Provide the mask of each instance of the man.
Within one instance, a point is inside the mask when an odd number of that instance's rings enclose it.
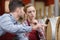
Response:
[[[9,7],[10,11],[10,14],[5,14],[1,16],[0,17],[0,36],[1,36],[7,32],[10,33],[18,35],[20,34],[20,36],[18,36],[18,40],[27,40],[29,39],[25,38],[25,33],[31,32],[33,30],[37,30],[39,28],[39,24],[37,25],[32,24],[31,26],[33,27],[28,27],[27,25],[21,24],[18,22],[19,18],[23,19],[24,15],[24,11],[23,10],[24,4],[21,2],[17,0],[12,0],[14,1],[10,1]]]

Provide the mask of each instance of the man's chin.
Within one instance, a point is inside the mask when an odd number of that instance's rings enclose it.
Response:
[[[23,16],[22,18],[21,15],[19,19],[23,20]]]

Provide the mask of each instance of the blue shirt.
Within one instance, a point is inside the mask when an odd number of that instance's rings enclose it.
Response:
[[[5,14],[1,16],[0,17],[0,36],[4,34],[6,32],[13,33],[17,35],[18,35],[19,39],[20,40],[27,40],[29,39],[25,38],[25,33],[27,33],[31,31],[32,31],[32,27],[28,27],[27,25],[23,24],[19,24],[15,19],[12,14],[12,13],[8,14]]]

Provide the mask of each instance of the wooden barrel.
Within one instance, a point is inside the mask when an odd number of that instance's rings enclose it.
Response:
[[[59,28],[58,24],[59,25],[60,18],[58,17],[51,17],[53,18],[49,18],[50,22],[51,22],[51,26],[52,34],[52,40],[54,40],[58,39],[58,32],[56,31],[58,31],[57,28],[58,26]]]
[[[57,38],[54,39],[59,40],[60,40],[60,18],[59,16],[56,24],[56,33],[55,37]]]
[[[45,32],[46,40],[60,40],[60,17],[54,17],[50,18],[46,18],[42,19],[43,21],[43,23],[47,24],[47,27],[45,27]]]
[[[45,31],[45,36],[46,40],[52,40],[52,32],[50,20],[47,18],[43,18],[45,19],[40,19],[39,21],[45,24],[47,24],[47,27],[44,27]]]
[[[49,19],[46,19],[45,24],[47,24],[47,27],[45,27],[45,34],[46,40],[52,40],[52,34],[51,23]]]

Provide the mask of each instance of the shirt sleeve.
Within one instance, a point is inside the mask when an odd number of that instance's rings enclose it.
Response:
[[[29,26],[23,27],[22,23],[21,25],[15,24],[14,26],[14,24],[9,16],[5,16],[5,17],[0,18],[0,23],[1,27],[4,31],[12,33],[21,32],[28,32],[32,30],[32,27],[27,27]]]
[[[27,32],[31,32],[32,30],[32,26],[30,26],[24,25],[24,29],[22,27],[22,30],[24,30]],[[22,26],[23,26],[23,25],[22,24]]]

